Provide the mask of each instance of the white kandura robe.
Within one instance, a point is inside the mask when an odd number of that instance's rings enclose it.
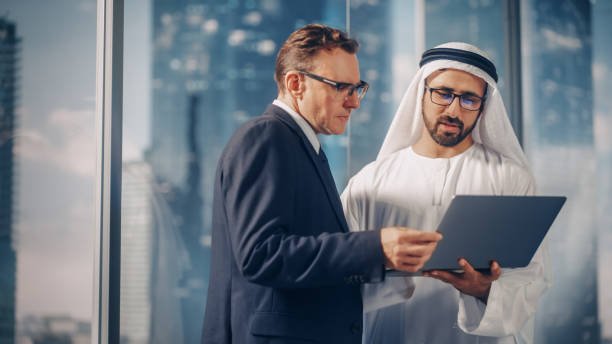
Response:
[[[451,285],[431,278],[421,277],[389,277],[382,284],[364,284],[364,343],[533,343],[533,321],[539,298],[550,285],[550,267],[545,240],[527,268],[503,269],[500,278],[492,284],[487,305],[472,296],[461,293]],[[454,195],[461,194],[505,195],[527,195],[535,193],[535,183],[530,173],[512,161],[476,143],[466,151],[451,158],[432,159],[418,155],[409,147],[398,151],[369,164],[351,179],[341,197],[350,230],[363,230],[394,226],[405,226],[428,231],[435,230]]]

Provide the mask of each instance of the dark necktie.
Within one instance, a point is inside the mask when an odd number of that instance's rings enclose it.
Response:
[[[327,187],[331,189],[332,193],[332,201],[338,209],[339,213],[343,213],[341,204],[339,198],[338,193],[335,182],[331,173],[330,165],[329,167],[328,160],[322,148],[320,148],[319,152],[319,156],[321,163],[322,161],[322,166],[323,174],[327,184]]]
[[[328,182],[331,182],[331,184],[335,185],[332,174],[331,173],[331,169],[329,165],[328,160],[321,146],[318,156],[322,163],[325,176]]]

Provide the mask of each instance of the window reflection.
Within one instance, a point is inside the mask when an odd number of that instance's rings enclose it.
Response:
[[[96,9],[94,0],[75,0],[59,2],[9,1],[0,2],[0,137],[0,343],[45,343],[56,342],[89,343],[90,336],[93,288],[92,283],[93,272],[94,198],[95,134],[94,127],[96,46]]]
[[[212,184],[219,153],[237,126],[260,114],[277,93],[273,78],[275,52],[292,30],[309,22],[319,22],[343,28],[347,1],[313,1],[303,4],[271,0],[222,2],[152,0],[149,12],[139,15],[152,24],[149,45],[151,70],[135,88],[146,91],[152,109],[133,107],[138,98],[129,96],[131,89],[126,86],[124,148],[123,197],[121,333],[123,343],[198,342],[208,283]],[[593,99],[588,95],[611,89],[597,75],[608,70],[609,52],[597,38],[610,36],[589,28],[611,12],[603,3],[549,0],[525,2],[521,22],[523,26],[525,146],[543,194],[567,194],[568,204],[556,223],[551,236],[551,256],[555,270],[555,284],[539,307],[536,338],[538,342],[598,342],[598,323],[604,324],[601,335],[611,337],[606,321],[612,317],[600,307],[598,319],[597,300],[606,303],[610,295],[598,295],[596,263],[598,253],[604,263],[610,252],[596,252],[596,228],[609,228],[610,221],[603,214],[609,199],[610,151],[603,128],[609,127],[605,96]],[[492,57],[501,72],[505,70],[502,2],[496,1],[350,1],[351,34],[360,41],[361,78],[373,85],[358,110],[353,114],[350,135],[320,137],[331,162],[338,189],[342,190],[348,177],[375,158],[398,103],[424,49],[448,41],[458,40],[476,43]],[[136,80],[131,73],[140,60],[129,60],[140,46],[126,34],[126,85]],[[139,7],[127,2],[126,7],[126,33]],[[505,93],[504,76],[502,72],[499,87]],[[605,231],[600,237],[610,241]]]
[[[370,89],[360,104],[360,108],[353,113],[351,117],[349,138],[350,148],[348,156],[337,156],[331,166],[342,165],[346,162],[348,171],[341,173],[334,171],[334,177],[341,193],[349,178],[368,163],[375,159],[395,111],[392,80],[410,77],[405,70],[398,70],[397,66],[399,62],[393,59],[392,51],[398,48],[409,52],[413,49],[413,43],[412,26],[398,28],[398,24],[411,25],[410,15],[402,21],[396,23],[392,19],[397,8],[402,8],[406,14],[412,13],[413,6],[410,2],[388,1],[372,1],[368,2],[353,2],[350,9],[351,23],[351,34],[358,40],[360,47],[358,54],[360,66],[361,78],[370,84]],[[337,145],[346,146],[347,141],[342,137],[325,137],[326,142],[332,142]],[[410,57],[403,56],[407,58],[411,62]],[[393,75],[394,71],[399,73]]]
[[[593,63],[592,67],[594,108],[594,138],[597,158],[596,169],[596,190],[597,194],[596,202],[597,206],[596,215],[598,220],[595,225],[598,230],[597,248],[598,254],[598,267],[597,271],[598,287],[598,321],[601,327],[601,342],[612,342],[612,280],[612,270],[610,266],[612,259],[612,212],[609,211],[612,207],[612,141],[610,133],[612,132],[612,100],[609,96],[612,85],[612,48],[609,44],[609,39],[612,35],[612,26],[609,21],[612,16],[612,2],[599,1],[592,5],[593,27]]]
[[[543,343],[571,342],[576,343],[590,343],[600,341],[597,316],[597,282],[596,215],[596,158],[593,140],[592,56],[591,5],[588,1],[528,1],[522,10],[523,44],[525,55],[523,63],[525,118],[525,148],[530,160],[541,194],[562,194],[568,197],[567,204],[558,217],[548,236],[553,272],[553,286],[542,299],[536,319],[536,341]]]
[[[152,18],[150,50],[152,54],[150,84],[138,82],[138,88],[150,90],[151,110],[143,115],[150,124],[150,131],[132,122],[138,111],[125,112],[124,144],[129,142],[138,148],[124,156],[123,176],[122,251],[122,269],[121,336],[124,343],[199,343],[208,283],[213,180],[218,158],[228,139],[241,124],[261,114],[277,95],[277,89],[273,77],[277,50],[294,29],[307,23],[318,22],[344,27],[344,1],[286,2],[275,0],[221,2],[153,0],[150,5]],[[138,53],[139,43],[129,39],[140,35],[126,34],[126,73],[139,62],[130,56]],[[139,28],[129,26],[133,19],[143,15],[137,5],[127,3],[126,8],[126,33]],[[132,107],[129,87],[124,97],[126,109]],[[126,75],[126,84],[135,83]]]

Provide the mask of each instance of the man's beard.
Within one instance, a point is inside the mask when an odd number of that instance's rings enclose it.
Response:
[[[470,135],[476,124],[480,115],[480,113],[473,125],[464,130],[464,124],[460,119],[447,116],[442,116],[437,119],[435,123],[431,123],[423,113],[424,123],[430,135],[435,142],[446,147],[453,147],[461,142],[469,135]],[[438,132],[439,126],[443,123],[452,124],[458,126],[459,130],[459,133]]]

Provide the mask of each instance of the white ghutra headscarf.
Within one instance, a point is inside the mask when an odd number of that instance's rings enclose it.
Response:
[[[421,67],[417,72],[402,99],[378,155],[378,159],[415,144],[423,132],[422,103],[425,79],[434,72],[441,69],[455,69],[465,71],[477,76],[486,81],[488,86],[484,108],[477,124],[472,132],[474,141],[483,145],[514,161],[529,171],[528,161],[522,150],[508,118],[501,96],[497,87],[497,74],[493,64],[485,53],[473,45],[459,42],[453,42],[440,45],[425,52],[420,63]]]

